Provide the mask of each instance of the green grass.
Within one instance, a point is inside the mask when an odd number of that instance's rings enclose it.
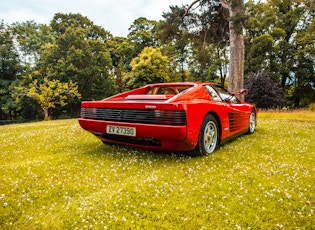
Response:
[[[315,229],[315,112],[275,113],[259,113],[257,131],[252,135],[245,135],[220,147],[213,155],[193,158],[176,154],[154,153],[141,150],[121,147],[105,146],[96,138],[80,128],[76,120],[63,120],[0,126],[0,229]]]

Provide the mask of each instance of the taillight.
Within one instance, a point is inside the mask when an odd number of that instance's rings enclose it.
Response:
[[[171,125],[185,125],[186,123],[186,115],[185,111],[177,110],[155,110],[155,117],[157,121],[159,121],[160,124]]]

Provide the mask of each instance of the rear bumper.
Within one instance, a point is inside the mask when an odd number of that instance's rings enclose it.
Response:
[[[131,123],[121,122],[116,122],[79,118],[78,120],[82,128],[92,133],[103,141],[113,143],[126,145],[156,151],[189,151],[195,148],[187,143],[187,126],[181,126],[161,125],[149,124]],[[132,127],[136,128],[136,137],[131,137],[119,135],[107,134],[106,131],[106,125],[112,125]]]

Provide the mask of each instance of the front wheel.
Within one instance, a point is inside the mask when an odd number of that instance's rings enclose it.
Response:
[[[256,125],[256,115],[255,111],[252,111],[250,115],[249,123],[249,127],[248,132],[250,134],[254,133]]]
[[[192,155],[197,156],[201,156],[210,154],[214,152],[219,142],[219,136],[218,125],[216,120],[213,115],[209,114],[208,114],[203,121],[200,131],[199,136],[198,143],[196,148],[192,153]]]

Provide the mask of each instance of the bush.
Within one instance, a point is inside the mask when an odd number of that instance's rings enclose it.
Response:
[[[313,103],[312,103],[308,105],[308,109],[311,111],[315,111],[315,102]]]
[[[276,108],[282,106],[284,102],[283,95],[283,91],[281,87],[274,81],[270,73],[263,70],[261,70],[256,73],[245,79],[244,85],[248,89],[249,93],[245,98],[246,101],[253,103],[259,108],[264,109]]]

